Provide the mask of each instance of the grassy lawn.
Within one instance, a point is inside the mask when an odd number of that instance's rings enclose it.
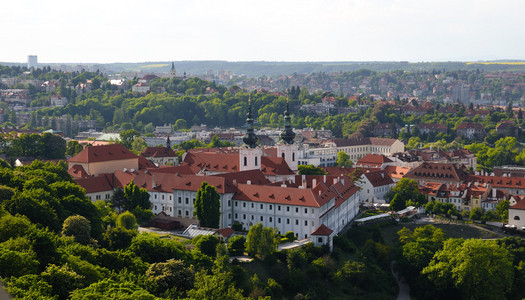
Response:
[[[467,225],[459,224],[441,224],[437,223],[432,225],[443,230],[446,236],[450,238],[465,238],[463,239],[476,238],[486,239],[495,238],[501,238],[502,236],[491,232]],[[401,223],[396,225],[390,225],[382,227],[382,235],[384,240],[387,245],[392,246],[394,242],[397,237],[397,232],[404,227],[406,227],[413,231],[416,227],[424,226],[427,224]]]

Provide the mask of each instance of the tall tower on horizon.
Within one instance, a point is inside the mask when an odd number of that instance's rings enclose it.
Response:
[[[244,145],[239,149],[240,171],[259,169],[261,165],[262,149],[257,145],[258,139],[257,135],[254,132],[253,126],[254,122],[251,110],[251,101],[249,97],[248,111],[246,115],[246,121],[248,125],[247,131],[243,138]]]
[[[296,135],[293,130],[291,124],[291,116],[289,110],[289,103],[287,98],[286,109],[284,115],[284,128],[280,135],[280,140],[277,145],[277,155],[279,155],[285,160],[292,171],[297,171],[298,169],[297,154],[298,156],[298,145],[294,143],[294,139]]]
[[[171,79],[176,78],[176,70],[174,64],[174,63],[173,61],[171,66],[170,73],[170,77]]]
[[[38,62],[37,55],[28,55],[27,66],[29,69],[33,68],[37,68],[38,66]]]

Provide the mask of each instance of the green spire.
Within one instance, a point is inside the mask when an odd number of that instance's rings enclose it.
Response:
[[[248,128],[246,133],[243,138],[243,143],[250,148],[255,148],[257,145],[258,138],[255,134],[254,132],[253,125],[254,122],[251,110],[251,98],[249,97],[248,113],[245,115],[247,116],[246,123],[248,124]]]
[[[291,125],[291,118],[289,110],[289,102],[287,97],[286,109],[284,113],[284,128],[280,135],[281,140],[286,144],[293,144],[296,134],[294,133],[292,128]]]

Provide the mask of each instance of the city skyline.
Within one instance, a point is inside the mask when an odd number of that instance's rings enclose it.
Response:
[[[363,1],[262,1],[248,2],[235,0],[219,1],[204,0],[187,3],[180,1],[157,1],[146,5],[138,1],[93,1],[87,6],[60,0],[41,2],[26,1],[8,1],[0,13],[0,27],[9,29],[0,32],[0,38],[6,43],[0,54],[0,62],[27,62],[27,55],[37,55],[40,63],[98,63],[196,60],[262,61],[466,61],[513,59],[524,59],[525,40],[518,38],[524,34],[525,20],[519,15],[525,8],[525,3],[513,0],[496,2],[488,1],[417,1],[409,0],[387,1],[383,0]]]

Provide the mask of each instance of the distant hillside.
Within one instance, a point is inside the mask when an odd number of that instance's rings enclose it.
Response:
[[[181,74],[185,72],[189,75],[200,75],[205,74],[209,69],[214,72],[221,71],[232,71],[235,75],[258,76],[269,76],[286,75],[295,73],[304,74],[318,72],[323,72],[328,73],[353,71],[361,69],[365,69],[382,72],[397,70],[412,71],[423,71],[442,70],[446,71],[457,70],[474,70],[478,69],[488,71],[512,71],[525,72],[525,62],[521,61],[501,60],[503,61],[479,62],[420,62],[416,63],[402,62],[382,62],[378,61],[364,62],[274,62],[262,61],[240,62],[218,61],[174,61],[177,72]],[[171,61],[165,61],[161,62],[123,63],[98,64],[104,66],[105,73],[116,73],[130,71],[152,73],[165,73],[169,72],[171,65]],[[21,63],[0,63],[4,65],[26,65]],[[52,63],[51,65],[78,65],[76,64],[70,64]]]

